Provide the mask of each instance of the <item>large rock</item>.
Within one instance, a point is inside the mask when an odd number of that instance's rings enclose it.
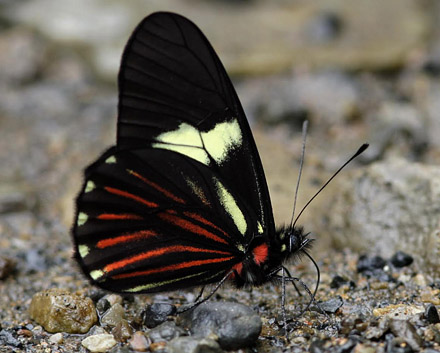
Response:
[[[373,164],[363,169],[359,169],[339,177],[326,191],[326,196],[315,206],[316,238],[324,243],[327,237],[336,247],[349,247],[357,251],[389,257],[398,250],[402,250],[414,256],[416,262],[425,268],[439,273],[440,266],[440,167],[420,164],[396,158],[391,158],[385,161]]]

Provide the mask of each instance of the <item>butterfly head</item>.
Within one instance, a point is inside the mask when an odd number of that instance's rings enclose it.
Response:
[[[303,227],[283,227],[277,231],[275,239],[276,244],[273,245],[279,250],[283,259],[287,259],[293,256],[299,256],[305,250],[310,248],[314,239],[307,238],[310,233],[304,233]]]

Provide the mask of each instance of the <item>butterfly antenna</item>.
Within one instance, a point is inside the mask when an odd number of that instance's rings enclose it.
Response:
[[[294,227],[296,223],[304,211],[308,206],[327,185],[339,174],[342,169],[346,166],[354,159],[362,153],[368,148],[369,144],[366,144],[366,143],[361,146],[360,147],[355,154],[338,169],[327,181],[315,194],[306,204],[302,209],[298,215],[293,223]]]
[[[298,192],[301,178],[305,156],[305,151],[307,135],[308,126],[308,122],[306,119],[303,123],[302,130],[302,149],[301,153],[299,171],[298,178],[295,191],[294,202],[291,220],[290,225],[292,227],[294,221],[294,217],[296,208]]]
[[[317,272],[317,279],[315,289],[312,296],[312,300],[310,301],[313,301],[316,295],[317,291],[319,287],[320,281],[320,270],[318,265],[311,255],[305,250],[303,250],[303,252],[311,261],[315,267]]]

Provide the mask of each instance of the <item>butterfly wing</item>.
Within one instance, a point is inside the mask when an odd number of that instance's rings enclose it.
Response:
[[[242,261],[245,254],[245,234],[250,226],[256,222],[250,211],[237,199],[219,176],[204,164],[168,149],[119,150],[113,147],[86,170],[84,187],[77,200],[77,216],[73,230],[77,260],[93,283],[105,289],[118,292],[158,292],[217,282],[227,274],[233,266]]]
[[[250,128],[236,93],[224,68],[211,45],[196,25],[180,15],[162,12],[153,14],[144,19],[134,31],[124,51],[119,78],[119,108],[117,146],[120,150],[151,147],[171,150],[194,159],[207,166],[220,176],[233,193],[249,206],[257,216],[254,233],[249,233],[251,237],[259,234],[267,236],[274,233],[274,222],[268,190],[262,166]]]

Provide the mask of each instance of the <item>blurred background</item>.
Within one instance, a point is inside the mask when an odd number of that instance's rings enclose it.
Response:
[[[269,183],[277,225],[290,222],[301,147],[301,125],[306,118],[310,124],[303,181],[300,188],[298,208],[304,205],[324,181],[366,141],[371,147],[332,183],[299,220],[316,237],[316,259],[322,249],[349,247],[356,251],[391,256],[397,249],[410,252],[422,268],[435,275],[440,262],[440,3],[433,1],[397,0],[332,0],[323,2],[286,0],[209,0],[133,0],[126,2],[107,0],[0,0],[0,254],[12,257],[17,267],[31,276],[21,280],[22,288],[31,288],[38,273],[62,284],[65,273],[78,272],[73,264],[69,230],[73,217],[75,196],[81,187],[83,168],[96,159],[100,153],[115,142],[117,105],[117,75],[120,56],[130,33],[142,18],[154,11],[167,10],[185,15],[197,24],[209,39],[232,78],[254,132]]]

